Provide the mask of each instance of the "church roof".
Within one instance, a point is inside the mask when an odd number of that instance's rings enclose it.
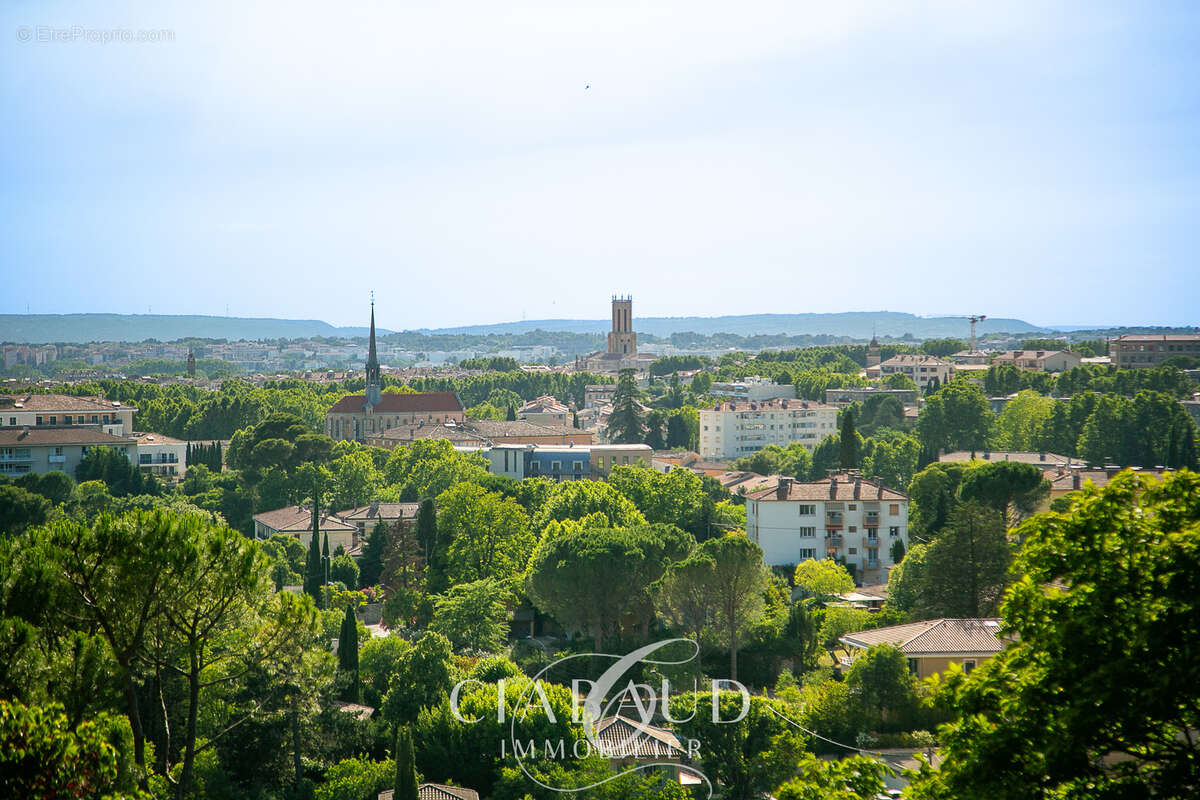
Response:
[[[429,393],[386,393],[381,396],[380,402],[373,407],[374,413],[445,412],[463,412],[463,406],[454,392],[433,392]],[[345,396],[330,409],[329,413],[360,413],[366,409],[366,396],[362,394]]]

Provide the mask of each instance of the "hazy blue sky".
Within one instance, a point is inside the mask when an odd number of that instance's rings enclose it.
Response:
[[[374,288],[382,326],[396,329],[552,317],[605,318],[611,293],[633,293],[637,316],[877,310],[1021,317],[1035,323],[1198,324],[1200,317],[1200,2],[1021,2],[603,3],[589,8],[492,2],[164,3],[10,2],[0,12],[0,312],[203,313],[324,319],[336,324],[362,324]],[[174,42],[45,41],[42,28],[170,30]]]

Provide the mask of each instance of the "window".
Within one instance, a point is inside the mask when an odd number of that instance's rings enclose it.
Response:
[[[849,533],[853,533],[857,532],[857,526],[853,525],[852,525],[850,526],[849,527]]]
[[[798,512],[799,516],[812,516],[816,514],[816,506],[811,504],[800,504],[798,507]]]
[[[551,468],[552,472],[561,472],[561,461],[551,461]]]
[[[918,675],[918,663],[917,659],[913,658],[909,658],[908,663],[909,673],[914,676]]]
[[[50,419],[50,424],[52,425],[56,425],[57,423],[57,416],[55,415],[51,415],[49,419]]]
[[[582,461],[577,460],[573,462],[573,470],[576,472],[582,472]]]
[[[848,510],[852,511],[857,510],[857,504],[849,504],[848,509]]]
[[[805,560],[811,560],[816,558],[816,550],[811,548],[802,548],[798,550],[798,560],[802,561]]]
[[[895,503],[889,505],[889,514],[894,516],[899,515],[899,504],[893,504]]]
[[[853,547],[850,547],[848,551],[849,555],[853,555],[857,554],[857,548]]]
[[[899,526],[889,526],[889,535],[894,537],[899,535],[900,531]]]
[[[800,527],[798,530],[801,537],[816,537],[816,528],[810,526],[808,527]]]
[[[38,415],[37,417],[36,415],[36,420],[35,424],[40,426],[44,424],[42,416]]]
[[[10,417],[9,421],[9,425],[14,427],[17,423],[17,421],[15,417]]]
[[[962,667],[964,674],[969,674],[975,669],[977,665],[977,661],[974,659],[967,659],[962,662]]]

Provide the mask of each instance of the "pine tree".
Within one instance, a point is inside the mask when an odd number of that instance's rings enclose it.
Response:
[[[516,421],[517,417],[516,412],[516,408],[513,404],[508,404],[506,412],[506,421]]]
[[[844,413],[840,441],[839,461],[841,469],[852,469],[857,468],[858,444],[854,421],[853,412],[848,409]]]
[[[613,404],[608,420],[608,439],[614,443],[638,443],[643,440],[645,431],[641,408],[638,404],[639,391],[637,387],[635,374],[632,369],[621,370],[613,399]]]
[[[357,629],[357,621],[351,606],[347,605],[339,634],[338,653],[339,670],[345,672],[350,680],[344,699],[351,702],[359,702],[359,667]]]
[[[406,726],[397,727],[395,751],[396,776],[394,790],[394,800],[419,800],[411,734]]]

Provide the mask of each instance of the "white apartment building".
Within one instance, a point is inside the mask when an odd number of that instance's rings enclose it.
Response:
[[[893,563],[892,552],[895,542],[901,541],[908,550],[908,496],[872,480],[844,474],[814,482],[800,482],[780,476],[777,485],[746,494],[747,536],[762,548],[765,562],[771,566],[790,566],[809,559],[833,558],[853,567],[858,584],[885,583]]]
[[[708,394],[718,397],[726,398],[734,402],[756,402],[782,398],[791,399],[795,398],[795,386],[791,384],[779,384],[755,375],[739,381],[713,383]]]
[[[919,390],[925,390],[931,381],[936,379],[939,385],[943,385],[953,379],[956,371],[954,363],[927,354],[901,354],[884,361],[876,367],[869,367],[866,372],[867,377],[872,379],[885,378],[898,373],[907,375],[917,386]]]
[[[136,408],[121,403],[100,398],[75,397],[66,395],[29,393],[21,395],[0,395],[0,427],[31,427],[92,426],[114,435],[121,436],[133,430],[133,418]]]
[[[832,406],[801,400],[777,399],[759,402],[729,402],[699,411],[700,434],[699,445],[701,459],[708,461],[734,459],[752,454],[772,444],[782,447],[798,441],[811,451],[827,436],[837,432],[837,409]]]
[[[151,433],[137,433],[132,437],[137,443],[137,462],[141,470],[159,477],[182,478],[186,473],[186,462],[187,442],[161,434]]]

